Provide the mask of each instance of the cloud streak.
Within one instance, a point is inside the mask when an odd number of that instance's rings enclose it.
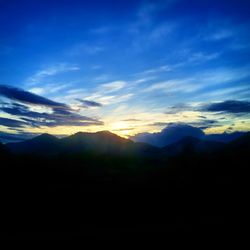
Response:
[[[25,122],[21,121],[8,118],[0,117],[0,125],[3,126],[14,128],[21,128],[25,126],[26,125],[28,125]]]
[[[29,84],[33,85],[37,83],[40,83],[43,79],[47,77],[56,75],[62,73],[73,71],[77,71],[81,69],[78,66],[74,65],[70,65],[62,63],[63,64],[54,65],[41,70],[37,72],[32,76],[28,78],[26,82]]]
[[[7,85],[0,85],[0,96],[16,101],[18,101],[24,103],[33,105],[37,105],[49,107],[68,108],[66,104],[61,103],[57,102],[51,100],[24,90],[17,88],[12,87]]]
[[[101,103],[89,100],[84,100],[77,98],[76,100],[82,104],[84,108],[85,106],[85,108],[92,107],[102,107],[103,105]]]
[[[222,112],[234,114],[241,113],[250,113],[250,102],[248,101],[231,100],[227,100],[227,101],[220,102],[208,104],[203,107],[202,109],[203,111],[212,112]]]
[[[25,126],[38,127],[45,126],[49,127],[64,126],[84,126],[99,125],[103,125],[103,122],[96,119],[92,118],[76,113],[67,105],[63,103],[59,103],[35,94],[20,89],[9,87],[11,86],[0,85],[0,95],[10,100],[10,103],[1,103],[0,108],[1,111],[13,116],[16,116],[23,121],[11,120],[13,119],[2,118],[0,121],[0,125],[8,127],[15,127],[17,128]],[[50,108],[52,112],[39,112],[31,110],[29,106],[38,106],[45,106],[46,108]],[[12,101],[17,101],[23,104],[18,103]],[[90,105],[94,103],[88,103]]]

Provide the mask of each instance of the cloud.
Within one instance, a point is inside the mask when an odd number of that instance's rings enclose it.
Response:
[[[218,125],[218,121],[216,120],[209,119],[205,119],[201,118],[203,119],[195,122],[192,122],[188,123],[192,126],[194,126],[200,129],[204,130],[208,128],[214,127],[217,123]]]
[[[155,68],[149,69],[140,73],[141,74],[145,75],[159,73],[165,72],[169,72],[173,70],[173,67],[168,65],[163,65],[157,68]]]
[[[203,107],[202,109],[203,111],[212,112],[222,112],[235,114],[238,113],[250,113],[250,102],[248,101],[231,100],[227,100],[227,101],[220,102],[208,104]]]
[[[72,84],[48,84],[42,87],[36,87],[29,89],[29,91],[35,94],[39,95],[46,94],[44,93],[49,94],[54,93],[62,90],[70,86]]]
[[[164,114],[176,114],[181,112],[193,110],[195,108],[192,105],[183,103],[178,103],[180,104],[177,104],[166,109],[168,110],[164,112],[166,113]]]
[[[104,125],[101,121],[91,118],[78,114],[72,112],[64,109],[58,108],[54,108],[52,113],[48,113],[44,112],[43,113],[32,111],[26,106],[14,103],[12,104],[7,104],[0,106],[0,110],[6,113],[16,116],[20,117],[24,122],[21,123],[21,125],[24,124],[34,127],[46,126],[48,127],[63,126],[81,126],[100,125]],[[13,123],[13,127],[19,127],[17,123],[17,126],[15,126],[16,123]],[[5,126],[8,126],[7,122]]]
[[[164,125],[164,127],[170,124],[167,122],[156,122],[148,125],[151,126],[157,126],[161,127],[162,126],[163,127]]]
[[[100,89],[102,92],[109,93],[115,92],[122,89],[126,86],[126,82],[124,81],[113,81],[115,82],[111,82],[100,85]]]
[[[78,98],[76,100],[83,104],[83,107],[102,107],[103,105],[101,103],[89,100],[82,100]]]
[[[167,80],[156,82],[151,83],[142,90],[142,92],[148,92],[146,93],[155,92],[160,92],[166,94],[188,94],[204,91],[206,96],[210,94],[216,93],[221,90],[225,92],[225,87],[229,89],[230,87],[230,83],[241,80],[245,78],[249,77],[249,64],[248,66],[229,69],[223,69],[223,68],[212,71],[210,70],[199,73],[195,73],[190,77],[175,78]],[[242,89],[242,86],[238,86],[239,90]]]
[[[143,89],[143,92],[149,92],[160,91],[166,93],[191,93],[196,91],[202,88],[203,86],[193,83],[195,82],[193,78],[188,78],[186,79],[176,79],[170,80],[154,83]]]
[[[7,120],[2,119],[2,125],[9,127],[15,127],[17,128],[26,125],[34,127],[47,126],[47,127],[64,126],[82,126],[99,125],[103,125],[103,122],[96,119],[92,118],[76,113],[67,105],[63,103],[58,103],[38,95],[36,95],[26,91],[8,86],[0,85],[0,94],[13,102],[7,103],[0,103],[0,110],[6,113],[17,117],[23,121],[21,122],[12,122]],[[35,106],[43,106],[50,109],[52,112],[39,112],[31,110],[30,106]],[[20,101],[22,104],[13,101]]]
[[[137,142],[143,142],[151,144],[159,147],[163,147],[178,141],[185,137],[190,136],[198,138],[200,138],[204,137],[204,133],[201,129],[197,128],[194,127],[187,124],[181,123],[170,123],[170,124],[160,132],[156,133],[143,133],[135,134],[137,135],[131,137],[131,139]]]
[[[24,90],[17,88],[12,87],[7,85],[0,85],[0,96],[2,96],[6,98],[24,103],[33,105],[37,105],[49,107],[52,107],[68,108],[67,105],[61,103],[55,102],[51,100]]]
[[[41,82],[45,78],[51,76],[58,75],[56,74],[72,71],[77,71],[81,69],[78,66],[74,65],[70,65],[63,63],[55,65],[54,65],[41,70],[40,70],[26,80],[26,83],[31,84],[31,85],[34,84]]]
[[[121,121],[130,122],[135,122],[133,121],[137,122],[138,121],[142,121],[140,119],[136,119],[133,118],[129,119],[125,119]]]
[[[235,34],[231,31],[233,30],[225,29],[221,29],[223,30],[220,30],[216,32],[215,32],[209,36],[205,37],[205,40],[213,41],[217,41],[230,38]]]
[[[19,128],[26,127],[24,126],[28,124],[27,123],[22,121],[12,119],[8,118],[0,117],[0,125],[2,126],[14,128]]]
[[[220,53],[214,53],[208,54],[200,52],[192,54],[192,55],[189,57],[188,62],[192,62],[196,63],[196,62],[198,63],[205,62],[216,59],[217,58],[220,56]]]

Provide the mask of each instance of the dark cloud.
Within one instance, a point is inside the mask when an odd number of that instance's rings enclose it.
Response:
[[[89,100],[84,100],[76,98],[78,99],[75,99],[83,105],[83,107],[102,107],[103,105],[101,103]]]
[[[221,102],[205,105],[202,109],[202,111],[213,112],[223,112],[235,114],[242,113],[250,113],[250,102],[248,101],[229,100]]]
[[[64,109],[60,108],[53,108],[53,113],[47,113],[43,112],[43,113],[32,111],[26,106],[15,103],[9,104],[4,103],[0,106],[0,110],[6,113],[20,117],[27,125],[34,127],[47,126],[47,127],[64,126],[82,126],[99,125],[103,125],[103,122],[99,121],[99,120],[80,115]]]
[[[68,108],[66,104],[55,102],[51,100],[24,90],[17,88],[12,87],[7,85],[0,85],[0,96],[2,96],[11,100],[20,101],[18,102],[34,105],[38,105],[50,107],[55,107]]]
[[[180,104],[177,104],[166,109],[168,110],[164,112],[166,113],[164,114],[175,114],[181,112],[188,111],[194,109],[188,104],[182,103],[178,103]]]
[[[204,129],[210,128],[219,123],[218,122],[217,120],[213,120],[202,118],[202,120],[195,122],[193,122],[189,123],[189,125],[197,127],[203,130]]]
[[[198,117],[202,119],[194,122],[190,122],[189,125],[192,126],[202,129],[204,129],[209,128],[218,123],[218,121],[214,120],[210,120],[205,118],[207,117],[200,117],[200,116]],[[157,126],[162,127],[172,125],[175,123],[167,122],[154,122],[156,123],[148,124],[150,126]]]
[[[14,127],[18,128],[25,125],[35,127],[45,126],[49,127],[62,126],[82,126],[99,125],[103,125],[102,121],[78,114],[67,105],[63,103],[58,103],[38,95],[16,88],[4,85],[0,85],[0,95],[12,101],[15,100],[16,102],[9,103],[5,102],[0,103],[0,110],[6,113],[17,117],[23,121],[12,122],[5,120],[1,121],[2,125],[13,128]],[[32,111],[29,106],[34,105],[44,106],[50,108],[53,112],[40,112]],[[102,105],[95,102],[88,101],[87,105],[92,106]]]
[[[16,120],[13,119],[0,117],[0,125],[3,126],[15,128],[21,128],[25,126],[26,124],[27,126],[27,123],[22,121]]]
[[[156,122],[148,125],[151,126],[166,126],[172,123],[162,122]]]
[[[30,110],[29,107],[25,106],[26,105],[21,105],[16,103],[8,104],[5,103],[5,104],[0,105],[0,110],[6,113],[17,116],[26,117],[30,117],[42,119],[45,118],[45,119],[48,118],[48,114],[46,113],[41,113],[33,111]]]
[[[185,137],[190,136],[198,138],[202,138],[206,135],[204,133],[201,129],[182,123],[171,123],[165,128],[160,132],[156,133],[141,133],[131,137],[131,139],[137,142],[143,142],[151,144],[156,146],[161,147],[171,144],[180,140]]]
[[[202,129],[203,128],[198,128],[187,124],[181,123],[170,123],[167,127],[160,132],[156,133],[140,133],[133,136],[129,138],[137,142],[143,142],[148,143],[155,146],[162,147],[169,145],[178,141],[188,136],[194,137],[200,139],[208,141],[213,141],[224,142],[226,143],[234,140],[245,134],[245,132],[232,132],[232,126],[229,127],[227,131],[221,134],[205,134]]]

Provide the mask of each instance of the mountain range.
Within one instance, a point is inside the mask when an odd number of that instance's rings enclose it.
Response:
[[[117,224],[123,233],[128,227],[134,229],[138,238],[138,231],[145,239],[145,226],[149,231],[147,237],[151,237],[156,225],[155,237],[161,233],[165,236],[170,232],[203,232],[208,233],[217,230],[219,236],[223,231],[227,235],[234,230],[247,232],[248,226],[247,220],[249,213],[248,201],[249,187],[249,169],[250,133],[245,133],[229,142],[210,141],[192,136],[188,136],[162,147],[157,147],[144,143],[134,142],[107,131],[92,133],[86,133],[80,132],[61,139],[48,134],[44,134],[25,141],[16,143],[0,144],[0,156],[1,160],[0,175],[0,184],[4,215],[0,227],[2,231],[7,229],[11,232],[24,232],[25,236],[31,230],[38,232],[69,232],[88,232],[95,228],[103,235],[103,225],[113,228],[112,235],[117,231]],[[232,204],[238,204],[236,210]]]
[[[60,139],[49,134],[43,134],[28,140],[22,142],[12,143],[8,143],[0,147],[7,149],[13,153],[20,154],[37,154],[44,155],[67,154],[76,154],[83,153],[98,154],[121,155],[146,156],[173,156],[181,154],[185,152],[200,153],[212,153],[227,148],[231,148],[239,146],[242,147],[242,144],[250,146],[250,133],[245,133],[235,137],[237,138],[228,142],[215,141],[211,140],[213,137],[208,140],[206,140],[189,136],[182,138],[178,141],[164,147],[158,147],[145,143],[132,141],[132,140],[123,138],[115,134],[108,131],[99,131],[101,132],[91,133],[80,132]]]

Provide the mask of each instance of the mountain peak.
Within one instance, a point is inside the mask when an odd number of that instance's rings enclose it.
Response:
[[[47,133],[44,133],[42,134],[31,139],[31,140],[36,141],[49,141],[54,140],[52,141],[58,140],[58,138],[52,135]]]
[[[107,130],[102,130],[104,131],[99,131],[94,134],[106,136],[110,136],[115,137],[113,136],[117,137],[121,137],[119,136],[118,135]]]
[[[123,138],[114,133],[111,132],[107,130],[102,130],[104,131],[98,131],[93,133],[91,132],[78,132],[70,136],[71,137],[77,138],[78,137],[90,136],[93,137],[98,136],[113,137],[120,138],[124,139]]]

